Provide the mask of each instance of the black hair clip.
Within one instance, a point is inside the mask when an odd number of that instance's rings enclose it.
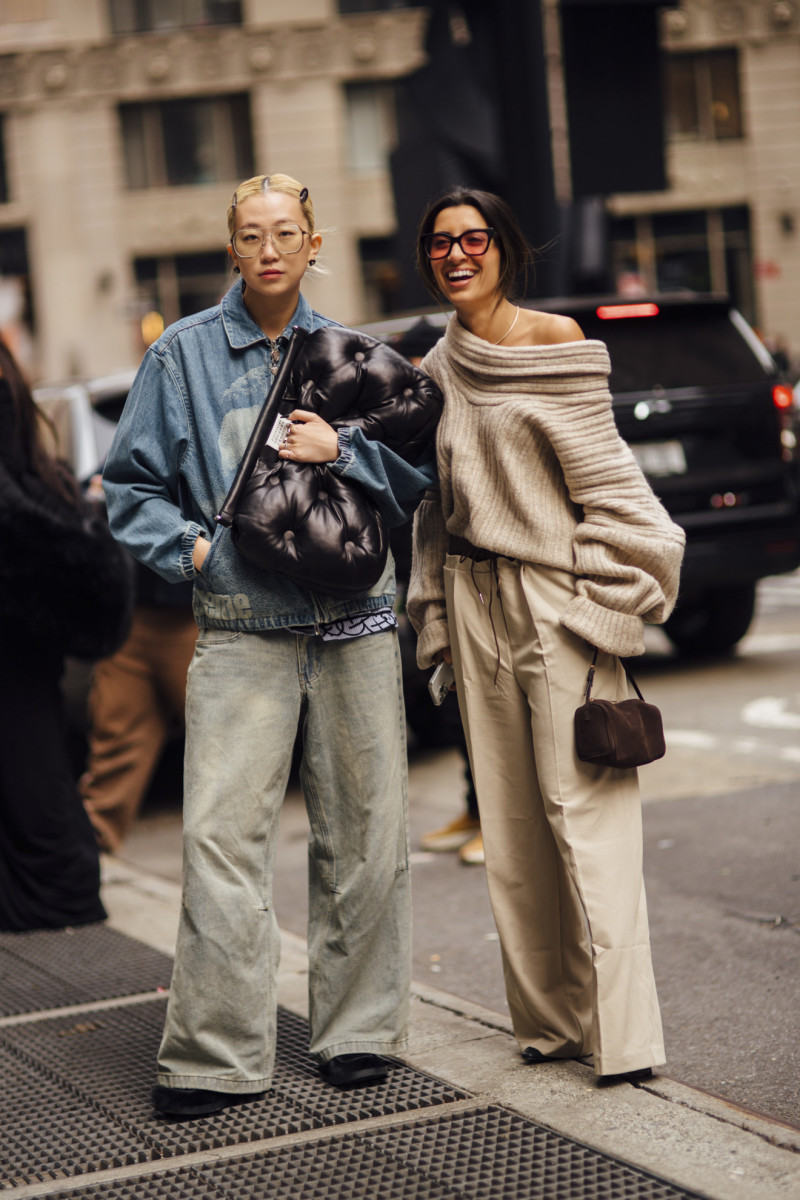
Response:
[[[309,192],[307,187],[303,187],[299,195],[299,200],[301,204],[305,202],[308,198]]]
[[[270,177],[266,175],[262,178],[261,190],[264,194],[269,190],[270,184]]]
[[[238,201],[238,189],[233,193],[232,202],[232,209],[234,213],[237,209]]]

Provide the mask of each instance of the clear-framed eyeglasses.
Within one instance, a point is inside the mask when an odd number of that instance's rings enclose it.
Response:
[[[305,237],[310,235],[297,224],[289,222],[267,228],[249,226],[236,230],[231,239],[233,249],[239,258],[250,258],[258,255],[268,238],[275,250],[282,254],[295,254],[303,248]]]
[[[491,228],[480,228],[466,231],[457,237],[446,233],[431,233],[423,235],[421,240],[424,251],[428,258],[435,260],[447,258],[450,254],[454,245],[458,244],[465,255],[473,257],[481,256],[486,253],[495,234],[495,230]]]

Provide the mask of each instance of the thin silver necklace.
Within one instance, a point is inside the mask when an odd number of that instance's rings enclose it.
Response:
[[[516,305],[516,311],[515,316],[510,326],[504,335],[497,341],[493,345],[497,346],[503,342],[509,335],[512,331],[518,319],[520,311],[520,307]]]

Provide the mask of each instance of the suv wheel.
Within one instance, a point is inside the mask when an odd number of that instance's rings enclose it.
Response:
[[[684,653],[697,656],[719,654],[729,650],[746,634],[754,614],[756,591],[755,582],[716,590],[709,590],[701,596],[684,604],[679,604],[664,625],[665,632],[677,649]]]

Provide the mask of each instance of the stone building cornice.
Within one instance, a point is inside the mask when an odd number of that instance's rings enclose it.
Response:
[[[245,90],[264,83],[296,82],[308,78],[347,80],[389,79],[406,75],[424,65],[424,36],[428,15],[426,10],[417,8],[376,14],[345,16],[322,22],[239,27],[218,27],[111,38],[89,43],[3,49],[0,38],[0,108],[7,112],[44,104],[105,99],[131,101]]]
[[[790,37],[800,38],[800,0],[681,0],[680,7],[663,11],[661,17],[662,43],[667,50],[675,51],[741,44],[761,44],[774,39]]]

